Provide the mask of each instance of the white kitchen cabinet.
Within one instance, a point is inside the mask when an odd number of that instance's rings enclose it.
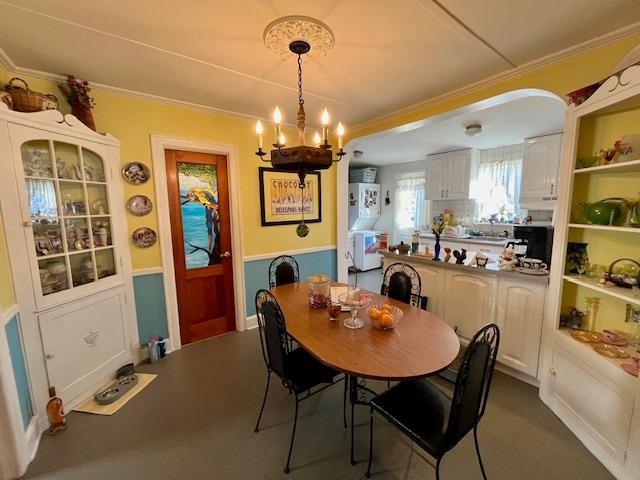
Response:
[[[446,284],[447,300],[444,310],[445,321],[455,329],[460,337],[469,340],[484,325],[494,321],[494,306],[497,290],[497,278],[492,275],[480,275],[467,273],[463,271],[452,270],[447,272]]]
[[[523,162],[521,182],[520,202],[522,206],[543,207],[552,208],[555,204],[558,197],[558,179],[562,133],[525,139],[523,154]]]
[[[439,267],[433,267],[426,265],[414,265],[421,279],[421,295],[428,297],[427,310],[440,317],[444,317],[444,298],[445,270]]]
[[[610,460],[605,463],[610,466],[617,465],[623,467],[627,453],[627,449],[635,395],[633,389],[628,389],[609,378],[608,372],[578,355],[561,342],[556,341],[553,346],[552,361],[548,377],[549,406],[569,427],[581,439],[588,442],[588,449],[597,451],[596,457],[608,456]],[[568,342],[574,341],[567,337]]]
[[[470,149],[456,151],[431,155],[428,156],[428,176],[426,198],[430,200],[439,200],[446,199],[450,200],[465,199],[469,198],[469,188],[472,168],[478,151]]]
[[[537,375],[544,307],[546,285],[509,277],[501,279],[499,283],[497,321],[501,334],[501,339],[498,359],[501,363],[535,378]]]
[[[446,152],[441,154],[429,155],[427,158],[428,161],[426,191],[426,198],[429,200],[437,200],[444,199],[445,191],[445,185],[447,182],[448,173],[447,166],[447,156]]]

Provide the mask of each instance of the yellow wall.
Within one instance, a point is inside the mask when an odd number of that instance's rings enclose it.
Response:
[[[115,94],[95,91],[93,95],[97,101],[93,114],[98,131],[107,131],[121,141],[121,159],[123,164],[132,161],[141,161],[152,168],[149,134],[156,134],[235,145],[238,151],[241,212],[244,256],[329,245],[334,243],[335,233],[334,209],[335,189],[334,169],[322,174],[324,221],[319,224],[310,224],[310,234],[302,240],[295,235],[295,226],[261,227],[260,218],[258,167],[263,165],[255,155],[256,141],[253,132],[254,124],[253,120],[221,115]],[[141,249],[131,246],[133,269],[157,267],[161,264],[159,244],[147,249]],[[157,227],[157,218],[153,214],[143,217],[128,216],[129,233],[141,226]],[[125,195],[145,194],[155,202],[153,180],[141,186],[133,186],[125,183]],[[31,89],[52,92],[62,98],[56,86],[48,81],[26,77]],[[69,111],[65,102],[63,110]]]

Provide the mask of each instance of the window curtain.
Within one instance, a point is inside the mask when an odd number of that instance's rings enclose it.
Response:
[[[477,166],[476,178],[472,181],[472,196],[476,199],[477,219],[490,219],[494,214],[507,220],[515,216],[520,214],[519,204],[522,169],[522,158],[521,149],[519,145],[483,151]]]
[[[26,182],[27,192],[29,200],[30,216],[48,217],[57,216],[58,214],[57,210],[55,186],[53,181],[45,180],[27,179]]]
[[[396,233],[395,238],[396,242],[403,241],[407,242],[410,238],[414,230],[420,229],[423,225],[425,216],[425,185],[426,181],[424,172],[415,172],[411,173],[405,173],[397,175],[395,189],[395,227]]]

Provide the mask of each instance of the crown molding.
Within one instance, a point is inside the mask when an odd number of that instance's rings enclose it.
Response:
[[[423,108],[457,98],[476,90],[492,86],[527,73],[564,60],[568,58],[614,42],[623,38],[640,32],[640,21],[625,27],[575,45],[551,54],[523,64],[510,70],[493,75],[481,80],[414,104],[354,125],[350,128],[357,136],[357,131],[370,127],[383,121],[419,110]]]
[[[1,47],[0,48],[0,66],[11,72],[15,71],[17,67],[11,59]]]

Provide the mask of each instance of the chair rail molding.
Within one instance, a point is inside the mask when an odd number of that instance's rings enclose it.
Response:
[[[293,256],[334,250],[338,249],[336,245],[325,245],[327,246],[312,247],[294,250],[289,250],[276,252],[264,253],[266,254],[246,255],[243,257],[243,261],[246,262],[261,260],[271,259],[283,255],[289,255]]]
[[[231,224],[234,297],[236,317],[235,321],[237,331],[246,330],[246,313],[244,279],[244,267],[242,253],[242,235],[240,209],[239,188],[239,171],[237,147],[233,145],[150,134],[154,183],[156,198],[163,281],[169,333],[172,349],[178,351],[181,347],[177,294],[175,284],[175,273],[171,234],[165,163],[165,150],[179,150],[224,155],[228,158],[229,191],[234,192],[229,198]]]

